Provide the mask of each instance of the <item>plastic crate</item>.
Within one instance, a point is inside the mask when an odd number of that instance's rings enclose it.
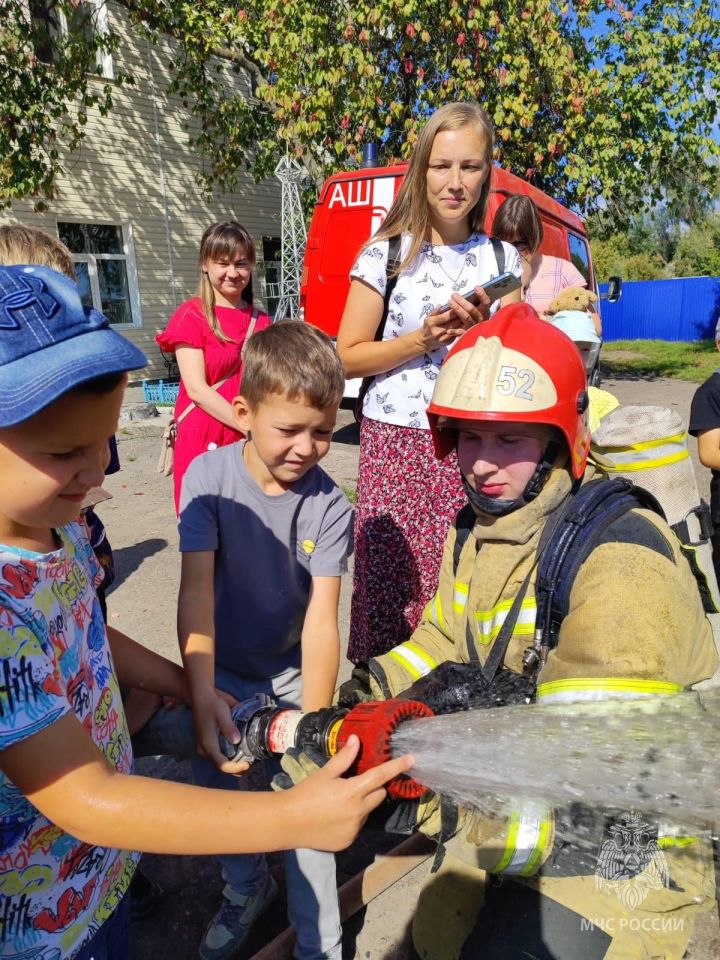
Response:
[[[166,404],[173,404],[176,402],[179,390],[179,382],[168,382],[161,380],[156,382],[142,381],[144,402]]]

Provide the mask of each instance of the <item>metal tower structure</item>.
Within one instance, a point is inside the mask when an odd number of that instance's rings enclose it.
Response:
[[[275,175],[282,183],[281,204],[281,264],[279,290],[279,302],[274,314],[274,322],[289,316],[294,317],[298,316],[302,266],[307,236],[305,223],[300,196],[300,185],[307,175],[305,171],[297,161],[286,156],[280,160],[275,169]]]

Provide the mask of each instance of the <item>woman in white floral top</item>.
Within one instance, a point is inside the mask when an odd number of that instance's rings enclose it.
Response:
[[[356,663],[385,652],[410,637],[435,589],[446,531],[465,500],[456,459],[435,460],[425,412],[441,362],[456,337],[493,311],[480,285],[501,272],[493,245],[483,231],[489,191],[494,132],[487,114],[475,103],[454,103],[440,108],[423,128],[401,189],[381,228],[362,250],[351,272],[351,286],[338,337],[338,350],[349,377],[374,377],[363,403],[355,533],[355,564],[349,656]],[[382,320],[388,275],[389,241],[400,236],[399,265],[381,340],[375,338]],[[504,269],[520,276],[519,259],[515,248],[503,243]],[[479,296],[477,306],[460,295],[474,288]],[[502,298],[502,304],[520,299],[519,291]]]

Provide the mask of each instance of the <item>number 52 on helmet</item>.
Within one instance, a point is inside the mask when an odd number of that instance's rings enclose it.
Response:
[[[519,303],[501,308],[490,320],[477,324],[456,341],[443,362],[427,412],[431,428],[436,456],[442,460],[455,446],[454,430],[443,429],[443,419],[481,423],[547,424],[558,429],[566,441],[573,477],[578,478],[584,474],[590,443],[588,420],[588,399],[585,367],[577,347],[569,337],[539,317],[535,310],[527,304]]]

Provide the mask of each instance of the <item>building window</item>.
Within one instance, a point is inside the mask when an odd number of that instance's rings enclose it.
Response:
[[[78,0],[68,12],[45,0],[29,0],[29,11],[35,34],[35,52],[38,60],[49,64],[55,61],[54,42],[58,36],[80,35],[90,40],[95,36],[109,33],[107,6],[104,0]],[[100,73],[104,78],[112,79],[114,75],[112,57],[107,51],[97,50],[96,55],[96,64],[100,69]]]
[[[142,325],[137,279],[129,225],[99,224],[60,222],[58,226],[59,237],[72,253],[83,303],[104,313],[112,325]]]
[[[573,234],[569,234],[569,247],[572,262],[585,279],[590,288],[592,281],[590,273],[590,262],[587,244],[585,240]]]

